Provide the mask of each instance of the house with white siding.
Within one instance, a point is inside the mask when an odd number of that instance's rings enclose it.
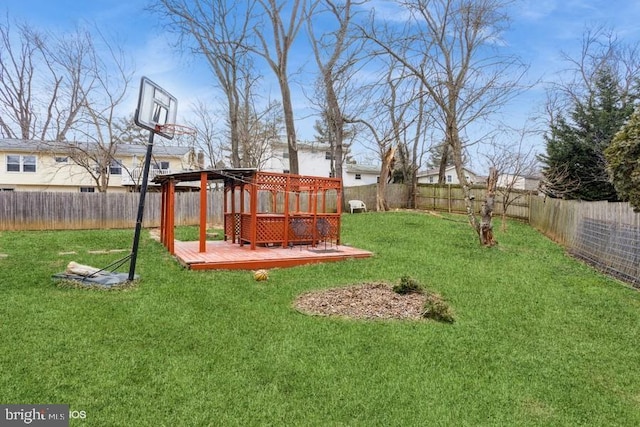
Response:
[[[70,192],[97,192],[97,184],[87,169],[73,160],[78,154],[79,150],[73,151],[73,144],[12,139],[0,139],[0,191],[47,191]],[[135,191],[141,183],[142,172],[147,149],[146,145],[118,144],[115,149],[111,163],[108,168],[108,184],[107,191],[118,192]],[[149,176],[149,182],[157,175],[197,169],[195,152],[189,147],[154,145]],[[76,143],[77,148],[85,152],[96,150],[95,143]]]
[[[538,191],[539,186],[542,179],[542,176],[539,174],[527,175],[519,175],[509,174],[505,173],[498,176],[497,187],[500,188],[505,188],[510,187],[515,190]]]
[[[425,172],[418,173],[417,178],[419,184],[438,184],[439,173],[439,169],[431,169]],[[448,166],[445,171],[445,184],[455,185],[460,184],[455,168],[455,166]],[[481,178],[477,174],[468,168],[463,168],[465,176],[469,184],[480,184]]]
[[[354,164],[348,163],[343,168],[343,186],[348,187],[367,185],[379,183],[379,180],[381,167],[368,165]]]
[[[328,145],[315,142],[298,142],[298,152],[299,172],[301,175],[325,177],[331,177],[331,152]],[[374,184],[378,182],[380,171],[380,167],[347,163],[343,165],[343,186],[347,187]],[[271,153],[261,170],[271,172],[287,173],[290,171],[289,166],[289,156],[287,144],[283,142],[276,142],[271,145]]]

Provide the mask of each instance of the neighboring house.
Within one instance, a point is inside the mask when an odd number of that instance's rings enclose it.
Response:
[[[299,173],[302,175],[324,177],[331,177],[331,152],[328,145],[315,142],[298,142],[298,151]],[[343,186],[347,187],[354,186],[373,184],[377,183],[380,172],[380,167],[368,166],[348,163],[343,166]],[[269,172],[288,173],[289,171],[288,148],[286,143],[280,142],[272,144],[270,157],[260,170]]]
[[[380,166],[372,166],[356,164],[346,164],[343,169],[343,186],[346,187],[360,186],[378,183],[380,174]]]
[[[327,144],[322,144],[315,142],[297,142],[298,152],[299,171],[300,175],[316,176],[323,177],[330,177],[331,159],[331,153]],[[260,169],[267,172],[288,173],[290,172],[288,147],[286,142],[274,142],[271,147],[271,152],[266,162]]]
[[[439,169],[432,169],[422,173],[418,173],[417,178],[419,184],[438,184],[439,173]],[[448,166],[445,171],[445,183],[454,185],[460,183],[454,166]],[[482,181],[480,177],[468,168],[463,168],[467,181],[471,184],[477,184]]]
[[[68,144],[10,139],[0,139],[0,191],[48,191],[97,192],[97,184],[87,170],[75,163],[69,155]],[[114,160],[109,168],[109,179],[108,192],[122,192],[135,191],[140,184],[147,147],[142,145],[118,144]],[[172,173],[199,168],[195,165],[195,157],[192,148],[155,145],[153,149],[153,155],[149,177],[149,181],[159,174]],[[78,143],[85,149],[91,149],[91,143]]]
[[[498,176],[497,188],[505,188],[512,184],[512,189],[530,191],[537,191],[541,180],[542,176],[538,174],[530,175],[526,175],[522,176],[510,174],[502,174]]]

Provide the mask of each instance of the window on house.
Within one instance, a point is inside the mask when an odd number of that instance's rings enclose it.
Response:
[[[56,163],[68,163],[68,157],[64,156],[66,157],[61,156],[57,156],[54,158]]]
[[[0,192],[11,192],[15,190],[12,188],[0,188]]]
[[[155,162],[153,166],[154,169],[160,169],[167,170],[171,167],[170,166],[168,161],[161,161],[159,162]]]
[[[23,172],[36,172],[36,156],[23,156],[22,160],[23,162]]]
[[[285,151],[282,153],[282,157],[285,158],[289,158],[289,154],[288,151]]]
[[[355,178],[356,180],[360,180],[362,179],[361,174],[355,174]]]
[[[12,155],[8,155],[7,158],[7,172],[20,172],[20,156]]]
[[[120,161],[116,160],[112,160],[109,166],[109,173],[113,175],[122,175],[122,164]]]
[[[452,182],[452,177],[451,175],[447,175],[447,182],[450,183]]]
[[[331,152],[325,152],[325,159],[329,160],[333,159],[332,158]]]
[[[93,187],[80,187],[80,192],[83,193],[93,193],[95,192],[95,188]]]
[[[7,172],[36,172],[36,156],[28,155],[30,156],[11,155],[7,155]]]
[[[433,183],[434,182],[434,178],[435,177],[431,176],[429,178],[429,183]]]

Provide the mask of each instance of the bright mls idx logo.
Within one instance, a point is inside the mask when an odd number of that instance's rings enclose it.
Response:
[[[0,405],[0,425],[3,427],[25,426],[46,427],[69,427],[69,405],[63,405]]]

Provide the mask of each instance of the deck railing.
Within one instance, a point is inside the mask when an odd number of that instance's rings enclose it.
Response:
[[[123,173],[122,178],[122,185],[129,186],[140,185],[142,181],[143,171],[143,167],[136,167],[129,172],[131,173]],[[148,182],[150,182],[158,175],[170,174],[176,172],[170,169],[150,168],[149,173]]]

